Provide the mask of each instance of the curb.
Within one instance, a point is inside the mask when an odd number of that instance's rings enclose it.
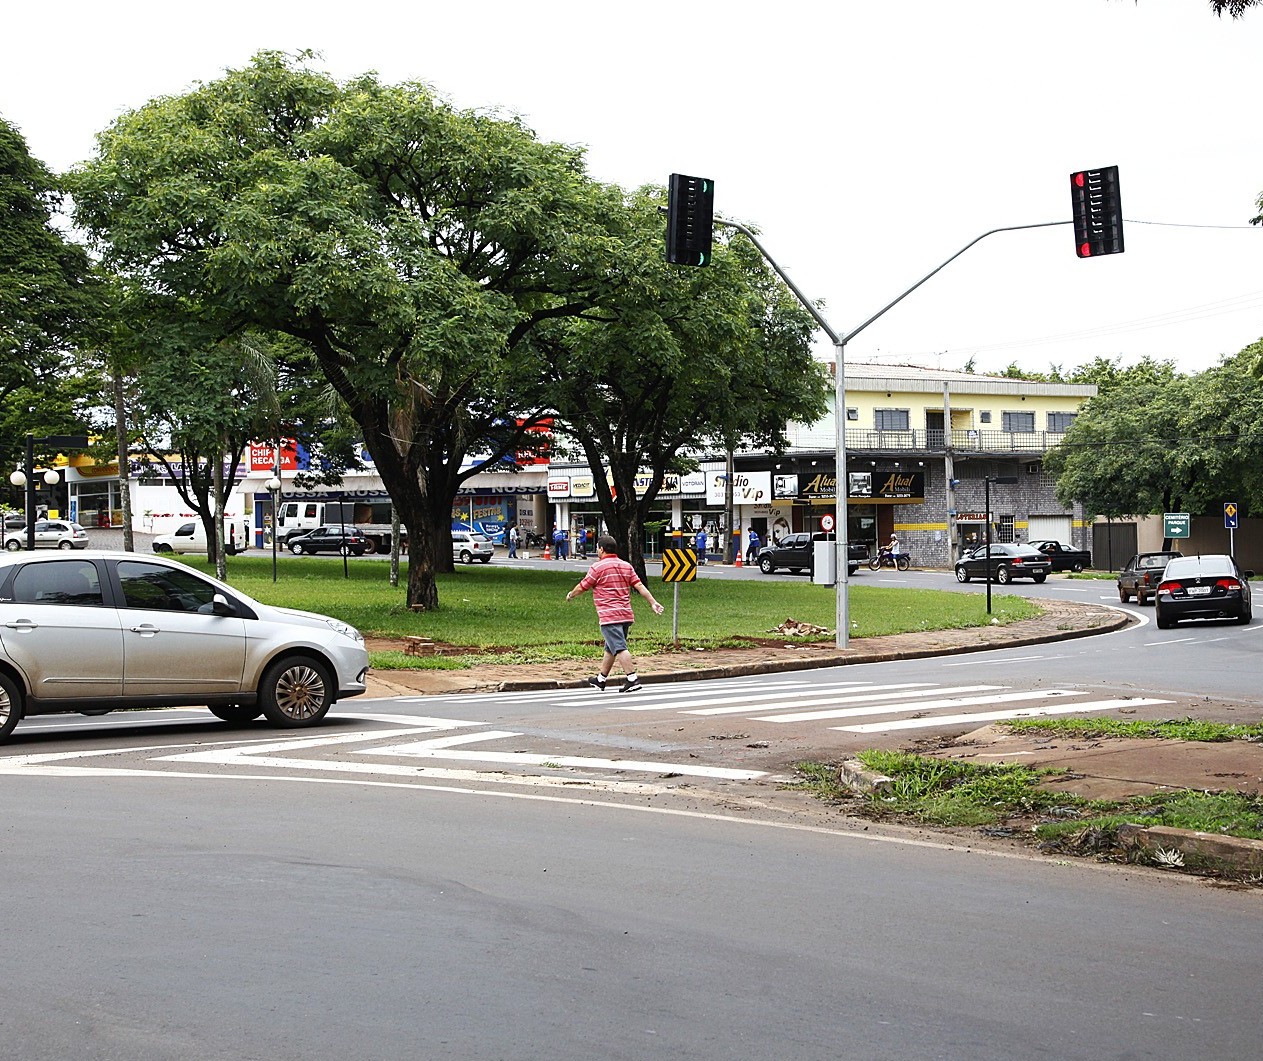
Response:
[[[886,794],[894,783],[892,778],[869,769],[859,759],[848,759],[839,764],[838,771],[839,782],[854,792],[860,794]]]
[[[840,666],[937,657],[1053,643],[1113,632],[1134,622],[1130,615],[1111,611],[1107,620],[1091,628],[1080,628],[1056,633],[1016,637],[1001,644],[980,642],[972,645],[959,645],[934,648],[866,652],[862,650],[852,650],[852,654],[823,655],[815,658],[673,671],[657,674],[640,674],[641,684],[653,684],[790,672]],[[495,686],[497,692],[518,692],[584,688],[587,679],[568,681],[535,679],[502,682]]]
[[[1263,841],[1214,834],[1162,826],[1146,826],[1128,823],[1118,826],[1119,844],[1125,848],[1139,849],[1152,856],[1161,851],[1176,851],[1191,858],[1198,864],[1226,865],[1237,871],[1258,873],[1263,872]]]

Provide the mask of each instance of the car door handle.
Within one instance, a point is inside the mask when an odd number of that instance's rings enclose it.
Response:
[[[38,624],[32,620],[28,619],[19,619],[12,621],[6,622],[5,626],[10,629],[21,631],[38,629]]]
[[[139,634],[143,636],[152,636],[160,632],[160,628],[152,624],[146,623],[131,627],[131,631]]]

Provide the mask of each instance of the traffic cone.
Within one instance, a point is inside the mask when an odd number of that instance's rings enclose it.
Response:
[[[734,568],[743,568],[742,554],[739,549],[737,550],[734,557]]]
[[[550,545],[546,542],[542,558],[545,560],[551,560],[551,556]]]

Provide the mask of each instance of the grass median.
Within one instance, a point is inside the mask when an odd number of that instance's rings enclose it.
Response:
[[[485,649],[498,662],[539,662],[592,655],[597,633],[590,594],[566,603],[565,596],[587,568],[576,566],[554,571],[492,563],[464,567],[438,577],[439,608],[431,612],[412,612],[405,604],[404,570],[398,587],[389,586],[387,563],[351,559],[344,574],[340,558],[284,557],[279,561],[277,582],[272,581],[272,558],[254,555],[229,558],[228,582],[263,603],[330,614],[353,625],[367,636],[388,639],[417,635],[460,647]],[[688,648],[732,647],[775,636],[775,628],[789,618],[828,629],[829,633],[798,640],[832,641],[836,607],[834,590],[803,579],[699,579],[679,586],[679,636]],[[848,601],[852,638],[1010,623],[1041,614],[1037,605],[1022,597],[996,595],[990,617],[980,594],[870,586],[851,581]],[[633,593],[635,651],[645,654],[671,649],[673,587],[651,573],[647,584],[667,610],[658,617]],[[478,655],[413,657],[397,652],[373,652],[372,663],[377,669],[451,669],[478,664]],[[209,572],[206,562],[185,557],[191,566]]]

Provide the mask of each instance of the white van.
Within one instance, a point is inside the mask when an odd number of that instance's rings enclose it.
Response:
[[[207,552],[206,536],[202,522],[196,519],[180,525],[173,533],[158,536],[153,540],[152,548],[155,553],[180,553]],[[248,518],[244,517],[226,517],[224,521],[224,546],[227,555],[234,555],[250,548],[251,540],[251,530]]]

